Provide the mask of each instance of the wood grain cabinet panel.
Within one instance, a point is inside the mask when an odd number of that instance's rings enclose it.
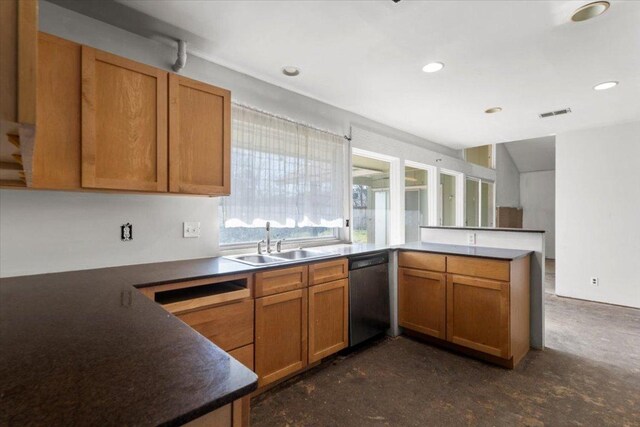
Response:
[[[163,192],[167,192],[167,98],[167,72],[88,47],[82,46],[82,187],[93,188]]]
[[[344,257],[343,259],[333,260],[324,262],[320,262],[309,265],[309,286],[337,280],[348,277],[348,260]]]
[[[43,33],[39,33],[38,42],[37,115],[37,130],[33,161],[32,187],[44,189],[81,189],[81,45],[76,43]]]
[[[230,91],[173,74],[169,78],[169,187],[171,192],[214,195],[230,195],[230,170],[231,96]]]
[[[217,345],[226,351],[238,348],[252,343],[254,336],[254,301],[249,299],[238,302],[186,313],[177,315],[177,317]]]
[[[457,256],[447,256],[447,272],[456,274],[497,280],[502,281],[510,281],[510,262],[505,260],[497,260],[473,257]]]
[[[0,62],[0,120],[30,125],[36,125],[36,92],[37,66],[38,0],[0,0],[0,51],[2,55]]]
[[[398,255],[398,263],[399,267],[403,267],[415,269],[426,270],[441,272],[445,272],[446,268],[446,256],[438,254],[420,252],[400,251]]]
[[[349,298],[348,279],[342,279],[335,281],[309,287],[309,364],[318,361],[348,346],[349,338],[348,320]]]
[[[442,273],[403,268],[399,268],[398,289],[398,317],[399,325],[405,328],[446,340],[446,275]]]
[[[254,346],[255,345],[251,344],[229,351],[229,354],[241,363],[245,365],[248,369],[254,370]]]
[[[307,289],[300,289],[255,299],[255,371],[259,378],[259,386],[263,386],[283,378],[304,368],[307,364],[307,332],[308,324]]]
[[[260,297],[279,293],[292,290],[299,289],[306,287],[308,282],[308,266],[297,266],[293,267],[271,270],[260,272],[255,274],[255,296]]]
[[[450,274],[447,278],[447,340],[454,343],[495,356],[505,359],[511,359],[509,313],[509,283],[492,280]]]

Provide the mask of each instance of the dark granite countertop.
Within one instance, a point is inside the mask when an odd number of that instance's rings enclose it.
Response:
[[[431,243],[415,242],[394,247],[394,249],[403,250],[419,251],[430,252],[453,255],[468,256],[505,260],[514,260],[529,255],[533,251],[485,247],[471,246],[455,245]]]
[[[383,246],[372,244],[344,244],[313,248],[328,253],[324,258],[289,262],[255,267],[221,257],[165,262],[8,278],[0,279],[0,424],[97,425],[175,425],[194,419],[249,393],[258,386],[255,374],[196,332],[137,291],[135,287],[254,271],[347,256],[348,257],[389,250],[410,250],[510,260],[528,255],[529,251],[423,243],[412,243],[396,246]]]
[[[441,229],[462,230],[492,231],[505,232],[518,232],[541,233],[545,233],[545,230],[532,229],[514,228],[507,228],[485,227],[468,227],[446,226],[430,226],[424,225],[419,228]]]
[[[165,274],[171,277],[171,262],[142,266],[92,270],[1,279],[0,289],[0,425],[178,425],[203,415],[253,391],[257,386],[257,376],[225,352],[132,287],[138,273],[143,280],[154,280]],[[236,263],[225,260],[189,260],[196,274],[202,274],[204,264],[221,272],[232,270]]]

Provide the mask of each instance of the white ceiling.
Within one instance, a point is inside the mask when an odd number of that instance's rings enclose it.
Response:
[[[613,1],[608,13],[589,21],[577,23],[570,22],[571,12],[589,1],[402,1],[397,4],[390,1],[251,1],[117,0],[136,10],[168,23],[167,30],[183,29],[195,35],[196,43],[189,42],[192,52],[217,63],[433,141],[456,148],[539,137],[569,130],[640,120],[640,1]],[[538,113],[570,107],[573,114],[539,120]],[[438,73],[426,74],[421,71],[422,66],[433,61],[445,62],[445,68]],[[592,90],[593,85],[608,80],[618,80],[622,83],[614,89],[598,92]],[[279,72],[284,65],[296,65],[303,71],[297,78],[286,77]],[[503,113],[486,115],[484,109],[501,105]]]
[[[547,136],[545,137],[537,138],[521,141],[517,141],[506,143],[505,146],[513,160],[519,172],[530,172],[555,170],[555,136]]]

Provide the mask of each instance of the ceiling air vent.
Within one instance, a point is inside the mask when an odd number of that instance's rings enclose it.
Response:
[[[571,113],[571,109],[570,108],[566,108],[564,109],[558,110],[550,112],[543,113],[538,115],[540,118],[544,118],[556,116]]]

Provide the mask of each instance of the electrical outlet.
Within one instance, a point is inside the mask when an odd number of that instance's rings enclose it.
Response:
[[[183,225],[183,237],[186,238],[199,238],[200,236],[200,222],[184,222]]]
[[[133,226],[130,222],[125,224],[121,225],[121,236],[120,236],[122,241],[131,241],[133,238]]]
[[[468,245],[475,245],[476,243],[476,234],[474,233],[469,233],[467,237],[468,237]]]
[[[599,278],[595,277],[591,277],[591,279],[590,283],[594,286],[599,286]]]

